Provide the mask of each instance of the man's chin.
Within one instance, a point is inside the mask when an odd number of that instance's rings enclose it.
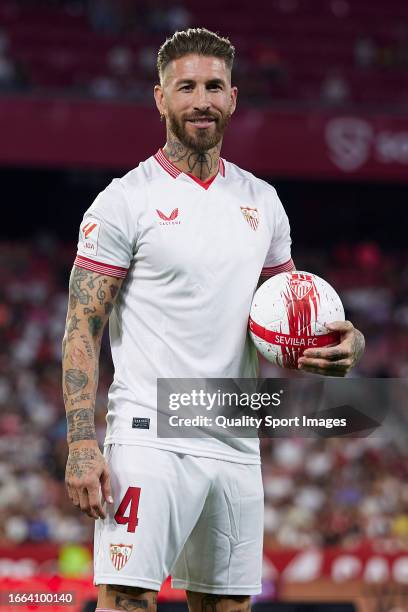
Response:
[[[186,139],[189,141],[185,143],[189,148],[194,150],[198,153],[205,153],[217,146],[222,138],[209,138],[203,135],[198,137]]]

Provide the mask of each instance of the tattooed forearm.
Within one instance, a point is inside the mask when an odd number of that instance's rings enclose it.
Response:
[[[94,470],[94,462],[97,456],[97,450],[92,448],[83,448],[79,449],[74,449],[70,450],[66,468],[66,477],[75,477],[80,478],[85,475],[85,474]]]
[[[82,440],[92,440],[96,439],[96,435],[94,421],[94,408],[79,408],[67,412],[67,434],[68,444]]]
[[[96,392],[98,384],[99,364],[99,356],[103,330],[113,306],[114,301],[119,292],[123,280],[102,275],[74,266],[70,280],[70,305],[68,311],[67,321],[63,344],[63,388],[65,408],[67,412],[68,438],[69,444],[83,440],[95,440],[94,409]]]

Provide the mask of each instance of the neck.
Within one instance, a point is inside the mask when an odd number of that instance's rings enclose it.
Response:
[[[167,137],[167,141],[163,149],[163,151],[167,158],[182,172],[189,173],[203,181],[210,179],[217,174],[219,166],[219,161],[221,146],[221,140],[215,147],[204,152],[198,152],[185,146],[172,134],[168,132]]]

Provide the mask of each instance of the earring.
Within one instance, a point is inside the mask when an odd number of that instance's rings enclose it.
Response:
[[[165,115],[164,114],[160,114],[160,121],[163,121],[165,117]]]

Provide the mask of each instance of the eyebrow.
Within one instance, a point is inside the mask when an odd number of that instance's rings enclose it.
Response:
[[[207,81],[206,80],[206,85],[225,85],[225,81],[222,79],[218,78],[214,78]],[[176,82],[176,86],[185,85],[193,85],[197,82],[196,81],[192,79],[181,79],[177,81]]]

